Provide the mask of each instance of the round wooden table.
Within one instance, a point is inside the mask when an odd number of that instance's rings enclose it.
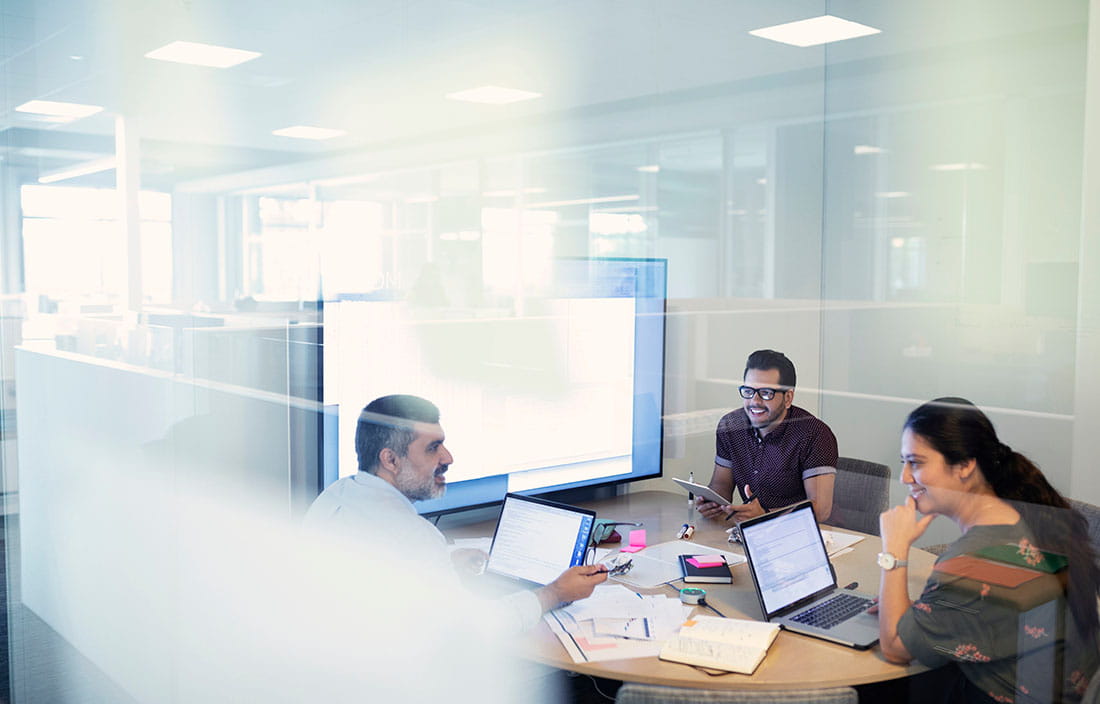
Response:
[[[848,686],[886,681],[924,672],[927,668],[915,663],[908,666],[893,665],[885,660],[877,646],[863,651],[784,631],[780,633],[763,662],[752,676],[733,673],[714,677],[686,665],[662,661],[652,657],[575,664],[544,622],[525,639],[525,656],[553,667],[610,679],[671,686],[716,689],[734,688],[777,689]],[[697,526],[691,543],[743,553],[739,545],[727,543],[725,530],[730,524],[708,520],[688,508],[686,495],[655,491],[644,491],[581,505],[595,509],[601,519],[643,521],[649,545],[673,540],[684,521]],[[704,584],[710,603],[725,616],[761,620],[762,616],[746,563],[732,567],[734,579],[732,585]],[[857,581],[861,591],[877,594],[880,570],[874,559],[881,548],[878,536],[868,536],[849,551],[832,559],[841,586]],[[915,549],[910,552],[909,579],[910,594],[918,594],[931,571],[935,555]],[[674,594],[684,583],[677,581],[668,586],[641,592]],[[705,608],[699,613],[714,614]]]

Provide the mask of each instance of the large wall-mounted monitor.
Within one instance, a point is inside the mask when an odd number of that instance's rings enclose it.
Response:
[[[448,474],[448,490],[443,498],[416,504],[422,514],[442,513],[500,502],[509,491],[531,495],[656,477],[661,475],[666,279],[665,259],[558,259],[547,285],[500,309],[459,312],[447,307],[416,306],[402,301],[341,300],[325,304],[325,405],[337,408],[337,433],[326,433],[326,452],[338,456],[336,472],[329,461],[328,481],[357,472],[353,435],[361,408],[372,399],[389,393],[410,393],[428,398],[440,407],[447,445],[455,458]]]

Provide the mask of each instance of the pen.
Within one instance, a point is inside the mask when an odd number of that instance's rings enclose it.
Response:
[[[758,496],[754,495],[744,502],[744,505],[748,505],[754,501],[758,501]],[[725,520],[727,521],[734,517],[735,514],[731,512]]]
[[[689,491],[688,495],[689,507],[694,505],[694,497],[693,493]],[[694,479],[693,472],[689,470],[689,481],[694,484]]]

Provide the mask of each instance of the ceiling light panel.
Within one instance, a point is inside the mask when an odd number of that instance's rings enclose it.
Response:
[[[255,59],[263,54],[256,52],[195,42],[181,41],[175,41],[145,54],[145,57],[163,61],[217,68],[228,68]]]
[[[950,163],[934,164],[928,168],[933,171],[954,171],[977,170],[983,170],[987,169],[985,164],[974,162],[961,162],[959,163]]]
[[[865,25],[829,15],[823,15],[818,17],[762,28],[750,31],[751,35],[795,46],[805,47],[818,45],[880,33],[881,30]]]
[[[299,139],[320,140],[324,140],[342,136],[347,134],[346,130],[335,129],[298,125],[288,127],[275,130],[271,133],[275,135]]]
[[[35,115],[44,116],[50,121],[65,122],[96,114],[102,111],[104,107],[98,106],[74,103],[40,100],[32,100],[15,107],[16,111]]]
[[[535,92],[491,85],[479,87],[447,94],[446,98],[453,100],[485,104],[505,104],[540,98],[542,94]]]

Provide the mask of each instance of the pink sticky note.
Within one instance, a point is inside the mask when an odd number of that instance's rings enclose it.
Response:
[[[698,564],[698,565],[703,567],[726,564],[726,560],[720,554],[710,554],[708,555],[698,555],[693,558]]]
[[[595,644],[582,637],[574,636],[579,646],[586,650],[597,650],[622,647],[619,643],[603,643]]]
[[[642,529],[629,531],[629,546],[620,548],[620,552],[633,553],[640,551],[646,547],[646,530]]]

